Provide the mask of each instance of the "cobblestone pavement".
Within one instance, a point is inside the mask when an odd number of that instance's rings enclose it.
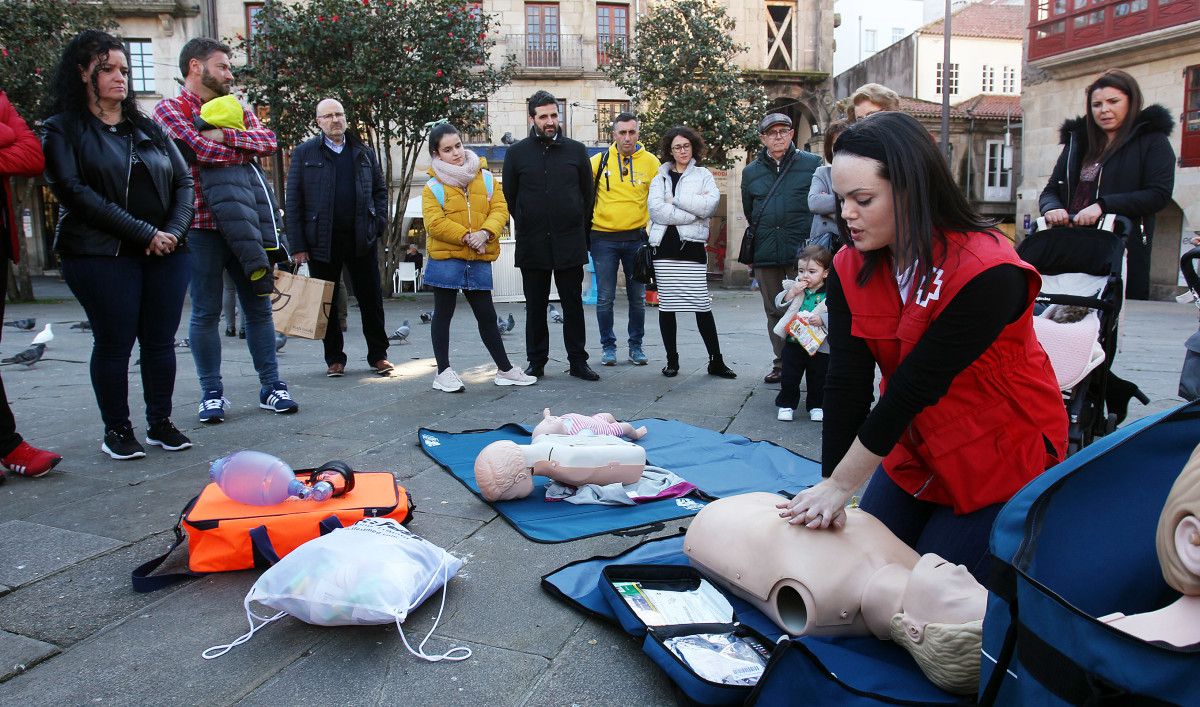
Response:
[[[758,293],[716,291],[715,314],[727,362],[740,376],[734,382],[710,377],[694,320],[680,315],[681,374],[669,380],[658,373],[665,360],[653,308],[648,311],[645,348],[651,365],[601,367],[593,313],[587,312],[590,349],[602,381],[592,384],[568,377],[558,325],[553,324],[549,375],[534,387],[498,387],[467,307],[460,307],[452,329],[452,361],[468,386],[464,395],[448,395],[429,388],[434,369],[428,330],[418,319],[433,301],[424,294],[386,302],[389,331],[409,319],[413,335],[389,351],[397,375],[383,379],[368,371],[356,310],[351,309],[347,376],[327,379],[319,342],[290,339],[280,356],[280,370],[302,408],[298,415],[277,416],[257,408],[257,382],[243,341],[223,337],[225,389],[232,402],[225,424],[203,428],[196,420],[197,385],[188,349],[179,349],[174,421],[196,444],[191,450],[171,454],[151,446],[145,459],[115,463],[99,451],[102,430],[88,376],[91,336],[68,327],[84,315],[61,282],[39,278],[39,303],[7,306],[6,319],[33,317],[54,325],[55,337],[38,365],[0,368],[22,435],[66,457],[57,470],[37,481],[11,477],[0,488],[0,699],[6,704],[397,704],[670,704],[675,701],[666,680],[641,653],[639,642],[554,600],[539,588],[540,576],[571,560],[620,551],[655,534],[598,537],[547,546],[526,540],[420,451],[414,434],[419,426],[456,430],[536,422],[543,408],[584,412],[609,411],[621,419],[664,417],[778,443],[809,457],[819,456],[819,423],[775,421],[774,387],[761,383],[771,361]],[[475,655],[463,664],[427,664],[407,654],[393,626],[319,629],[288,618],[260,631],[250,643],[215,661],[201,660],[201,650],[233,639],[246,629],[242,600],[257,574],[245,571],[205,577],[145,596],[130,590],[129,570],[165,549],[181,506],[205,484],[209,460],[241,448],[262,449],[302,467],[341,457],[362,470],[391,470],[411,491],[418,507],[411,529],[468,560],[460,576],[451,581],[444,614],[429,647],[469,644]],[[1184,339],[1196,328],[1196,310],[1172,303],[1128,303],[1125,342],[1115,369],[1150,394],[1151,405],[1132,404],[1130,418],[1174,407]],[[523,304],[497,304],[502,317],[513,311],[519,325],[504,341],[514,362],[524,361]],[[411,615],[404,626],[411,636],[428,630],[438,609],[433,600]],[[0,350],[6,357],[26,347],[34,334],[4,328]],[[135,429],[142,438],[140,378],[134,366],[129,379]],[[672,533],[686,523],[674,521],[656,533]],[[186,312],[178,337],[187,337]],[[625,316],[618,302],[618,331]]]

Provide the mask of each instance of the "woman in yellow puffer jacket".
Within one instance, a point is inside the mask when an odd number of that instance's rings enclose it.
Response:
[[[480,335],[498,370],[493,382],[497,385],[530,385],[538,381],[509,362],[497,325],[497,317],[490,293],[492,286],[491,264],[499,255],[499,236],[508,221],[508,210],[502,191],[485,172],[487,167],[472,151],[464,149],[458,128],[444,122],[430,131],[429,146],[432,162],[429,172],[430,178],[422,192],[423,220],[429,237],[423,282],[434,290],[434,307],[431,335],[438,372],[432,383],[432,388],[448,392],[462,392],[465,386],[449,363],[449,332],[459,289],[463,293],[476,319]]]

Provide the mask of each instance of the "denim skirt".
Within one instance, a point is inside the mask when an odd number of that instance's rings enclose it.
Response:
[[[427,286],[458,290],[484,290],[489,291],[493,289],[491,262],[451,258],[447,259],[427,259],[422,276],[423,283]]]

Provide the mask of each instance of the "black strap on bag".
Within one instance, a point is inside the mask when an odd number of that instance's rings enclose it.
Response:
[[[783,178],[797,157],[793,153],[777,176],[766,196],[759,204],[756,209],[757,215],[752,215],[751,223],[744,233],[741,245],[739,249],[738,262],[751,267],[754,263],[754,244],[757,228],[765,211],[765,207],[781,183]]]

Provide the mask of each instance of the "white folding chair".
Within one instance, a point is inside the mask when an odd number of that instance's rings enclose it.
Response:
[[[418,291],[420,287],[420,271],[416,268],[416,264],[411,262],[399,262],[393,277],[393,288],[394,292],[399,293],[403,291],[402,284],[407,281],[412,283],[414,293]]]

